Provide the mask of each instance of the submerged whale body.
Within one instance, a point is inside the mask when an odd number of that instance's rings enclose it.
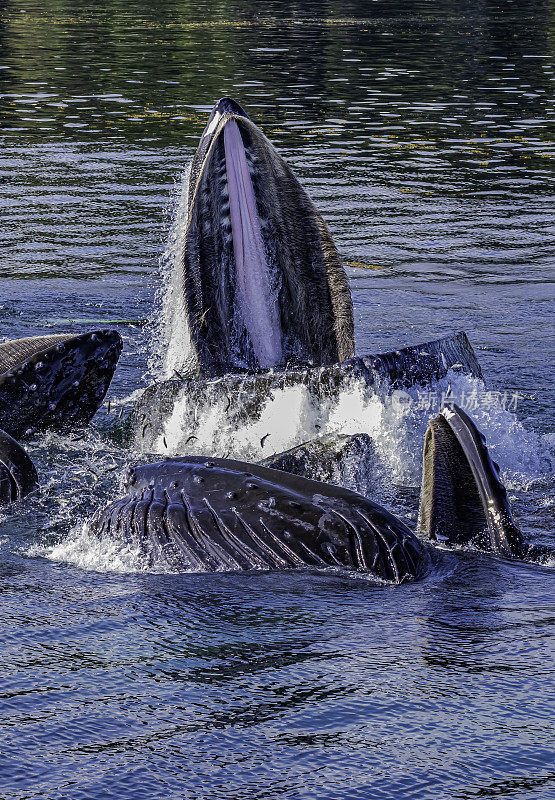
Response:
[[[352,302],[346,274],[326,224],[286,162],[236,102],[225,97],[214,107],[191,165],[187,202],[187,226],[178,264],[183,303],[175,304],[186,314],[192,342],[195,371],[204,375],[216,375],[238,370],[267,369],[294,363],[321,365],[344,360],[354,354],[354,332]],[[180,371],[185,364],[174,364]]]
[[[89,531],[98,538],[118,541],[136,547],[151,565],[161,561],[176,571],[279,569],[336,567],[367,572],[381,579],[399,583],[418,578],[425,570],[427,559],[421,543],[401,521],[373,502],[348,490],[262,466],[226,459],[208,459],[200,457],[182,457],[129,470],[125,496],[98,513],[89,524]]]
[[[52,430],[66,430],[74,426],[88,423],[101,405],[115,370],[122,348],[122,341],[118,332],[113,330],[100,330],[76,336],[69,334],[26,338],[0,343],[0,428],[16,438],[39,431]]]
[[[378,460],[374,441],[366,432],[352,435],[341,434],[321,436],[266,458],[258,462],[263,466],[294,474],[311,477],[319,481],[334,484],[363,494],[367,493],[369,477],[373,472]]]

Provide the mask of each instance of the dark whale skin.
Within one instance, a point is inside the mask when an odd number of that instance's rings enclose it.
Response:
[[[485,438],[468,415],[454,403],[448,403],[439,415],[430,421],[425,438],[423,457],[423,471],[419,523],[419,533],[423,538],[449,546],[471,546],[507,557],[523,558],[532,552],[516,523],[511,510],[506,489],[500,478],[499,465],[490,457]]]
[[[8,434],[0,429],[0,507],[4,507],[17,501],[29,494],[38,490],[39,486],[37,471],[32,461],[23,448]]]
[[[0,427],[14,437],[19,438],[43,430],[65,430],[88,423],[100,406],[112,379],[122,348],[122,341],[118,332],[113,330],[99,330],[75,336],[68,335],[36,337],[11,341],[0,344]]]
[[[351,294],[342,261],[325,222],[289,166],[237,102],[223,97],[214,107],[191,164],[188,191],[188,214],[180,265],[183,296],[192,342],[196,372],[206,377],[225,374],[235,370],[299,364],[316,366],[341,361],[354,355],[354,326]],[[230,203],[235,194],[230,188],[229,169],[224,141],[226,128],[236,126],[249,173],[266,262],[264,274],[268,281],[272,298],[269,304],[279,318],[281,355],[266,366],[258,357],[247,318],[241,308],[237,265],[234,253]]]
[[[332,567],[366,573],[395,584],[418,579],[426,570],[428,559],[427,550],[401,521],[380,506],[348,490],[258,465],[226,459],[183,457],[131,469],[128,474],[124,496],[96,513],[89,523],[89,532],[101,540],[108,539],[137,548],[150,565],[162,561],[173,571],[264,570]]]

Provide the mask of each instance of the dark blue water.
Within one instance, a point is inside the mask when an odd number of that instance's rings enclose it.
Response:
[[[442,553],[426,581],[396,588],[333,574],[176,575],[144,573],[129,553],[96,551],[80,531],[81,520],[115,491],[120,467],[134,456],[107,436],[117,403],[148,382],[149,345],[161,278],[159,269],[180,179],[214,101],[226,93],[237,98],[287,158],[322,211],[349,266],[359,352],[382,351],[465,329],[476,349],[489,386],[454,384],[457,393],[476,391],[476,415],[502,468],[519,522],[531,539],[553,544],[553,284],[555,252],[553,105],[555,18],[551,2],[381,2],[155,3],[101,1],[87,8],[63,2],[9,0],[0,7],[0,336],[6,340],[31,334],[116,327],[126,344],[110,393],[112,414],[105,407],[87,434],[42,437],[28,443],[44,484],[43,495],[0,517],[0,796],[6,800],[134,798],[316,798],[320,800],[522,798],[555,798],[554,705],[554,566],[509,562],[470,552]],[[339,425],[347,431],[365,421],[376,436],[382,466],[375,497],[413,520],[417,510],[422,426],[440,401],[420,395],[420,410],[346,402]]]

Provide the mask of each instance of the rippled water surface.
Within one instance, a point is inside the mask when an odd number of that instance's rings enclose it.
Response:
[[[85,434],[40,437],[28,444],[46,488],[12,515],[0,514],[0,795],[11,800],[126,798],[311,798],[341,800],[380,798],[555,798],[555,757],[553,745],[554,566],[509,562],[471,552],[439,553],[430,576],[420,583],[394,588],[339,574],[170,575],[140,572],[130,553],[100,551],[78,533],[81,520],[115,491],[119,469],[134,457],[107,435],[119,403],[148,381],[148,348],[161,280],[160,265],[180,179],[215,100],[226,93],[240,100],[291,164],[327,219],[347,265],[353,294],[358,352],[384,351],[465,329],[478,353],[488,387],[454,381],[456,399],[475,390],[476,415],[502,468],[519,522],[529,538],[553,545],[553,282],[555,258],[554,82],[555,8],[552,2],[266,2],[99,2],[92,5],[12,0],[0,4],[0,338],[114,326],[126,345],[109,397],[112,403]],[[413,521],[417,510],[422,431],[440,401],[432,392],[408,408],[344,398],[338,431],[365,425],[375,435],[381,465],[374,496]]]

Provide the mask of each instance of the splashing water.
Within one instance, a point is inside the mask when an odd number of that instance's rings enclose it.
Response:
[[[194,398],[184,392],[177,399],[151,451],[165,455],[198,454],[257,461],[320,436],[366,433],[374,440],[382,469],[388,480],[399,486],[416,487],[420,485],[423,440],[429,419],[439,412],[441,396],[472,397],[472,415],[480,429],[486,432],[489,451],[500,464],[509,489],[523,489],[552,470],[553,458],[547,442],[524,427],[515,414],[498,404],[492,404],[490,395],[481,380],[451,372],[435,387],[436,402],[429,401],[429,391],[417,386],[391,393],[378,393],[362,381],[352,381],[335,397],[317,401],[302,384],[273,390],[255,416],[236,426],[227,416],[228,400],[220,395],[213,403],[198,405]]]
[[[30,546],[25,552],[29,557],[42,557],[52,561],[69,563],[82,569],[100,572],[131,573],[147,572],[152,573],[168,573],[167,565],[162,562],[153,567],[146,562],[144,555],[140,553],[138,546],[135,548],[122,542],[99,540],[89,534],[86,522],[82,522],[69,531],[67,537],[53,545],[35,544]]]
[[[159,439],[165,436],[169,447],[163,454],[194,454],[227,456],[256,461],[319,436],[366,433],[372,438],[376,461],[366,475],[351,463],[339,463],[334,478],[348,488],[358,488],[396,513],[415,520],[424,436],[429,419],[439,411],[439,403],[429,408],[429,389],[414,387],[388,394],[379,394],[362,382],[353,382],[336,397],[317,402],[303,384],[276,390],[263,404],[258,417],[234,428],[226,416],[226,399],[195,409],[194,398],[179,397]],[[488,447],[493,458],[500,463],[503,479],[514,497],[532,492],[540,503],[553,471],[553,442],[528,430],[511,411],[493,403],[481,380],[451,372],[434,387],[434,397],[447,392],[449,385],[455,400],[463,396],[474,398],[471,413],[480,428],[486,432]],[[89,534],[86,525],[76,521],[66,486],[55,521],[71,523],[69,535],[53,544],[32,545],[26,554],[66,562],[87,570],[130,573],[171,572],[169,566],[159,562],[153,568],[136,549],[128,545],[100,542]],[[101,453],[95,439],[81,445],[74,481],[87,476],[87,448],[94,450],[94,464],[100,478],[85,489],[89,514],[98,502],[96,491],[102,483],[106,494],[117,496],[116,482],[124,467],[112,472],[116,452]],[[183,422],[189,412],[196,416],[195,440]],[[64,450],[76,447],[72,441]],[[408,499],[402,493],[410,488]]]
[[[151,325],[152,333],[152,346],[149,366],[151,373],[163,379],[172,377],[176,371],[186,369],[194,364],[195,358],[185,305],[183,289],[184,282],[182,257],[188,222],[188,191],[190,172],[190,165],[185,171],[176,188],[173,205],[173,220],[164,252],[160,260],[162,283],[154,302],[154,313]]]

